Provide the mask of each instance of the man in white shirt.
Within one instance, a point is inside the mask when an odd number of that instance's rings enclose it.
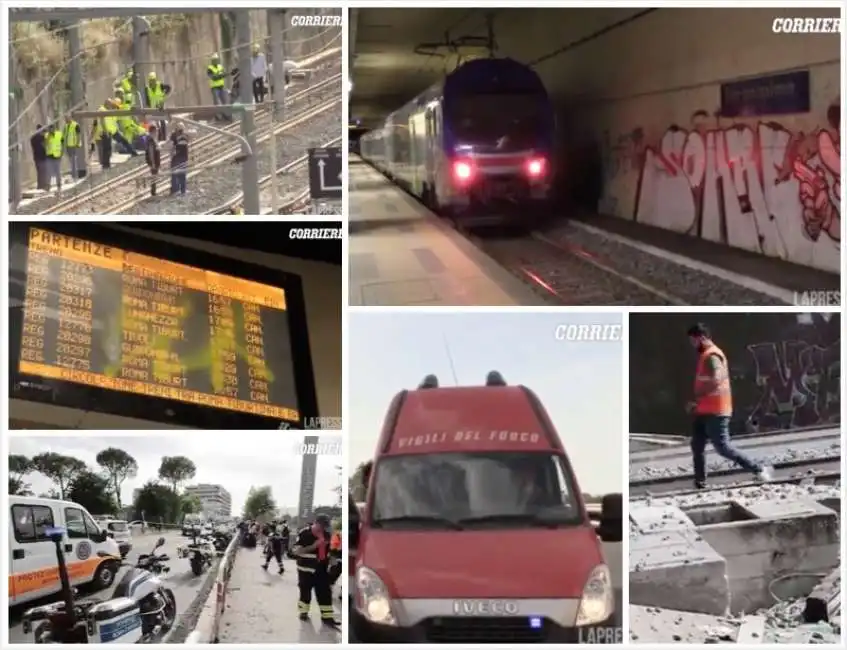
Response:
[[[254,100],[257,104],[263,102],[266,94],[265,78],[268,71],[266,57],[262,52],[259,44],[255,44],[253,48],[253,56],[251,60],[251,70],[253,81],[253,90]]]

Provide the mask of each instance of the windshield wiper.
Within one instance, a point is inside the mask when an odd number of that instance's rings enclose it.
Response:
[[[462,524],[450,519],[436,516],[420,515],[403,515],[405,516],[387,517],[376,519],[371,522],[373,526],[379,526],[385,523],[404,523],[408,522],[433,523],[440,524],[449,528],[457,530],[462,530]]]
[[[508,523],[512,522],[519,523],[526,523],[538,526],[553,528],[566,524],[568,522],[560,518],[547,517],[535,514],[527,513],[502,513],[463,518],[458,521],[460,525],[480,523],[497,523],[501,522]]]

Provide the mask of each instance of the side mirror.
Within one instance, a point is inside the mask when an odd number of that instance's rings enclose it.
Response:
[[[155,547],[156,548],[158,548],[164,545],[165,545],[166,541],[164,537],[160,537],[157,541]]]
[[[603,496],[600,523],[597,529],[597,533],[601,540],[608,542],[621,542],[623,537],[622,504],[622,493],[611,493]]]

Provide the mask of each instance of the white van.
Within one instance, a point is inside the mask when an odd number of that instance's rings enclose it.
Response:
[[[46,529],[57,527],[65,530],[63,550],[72,587],[92,583],[97,590],[108,588],[114,581],[120,565],[120,550],[118,545],[80,504],[68,501],[12,495],[9,499],[10,516],[9,521],[9,605],[17,605],[50,595],[61,590],[54,542],[44,533]]]
[[[106,530],[107,534],[117,542],[121,557],[125,557],[132,548],[132,539],[131,530],[129,524],[124,520],[108,518],[99,522],[102,528]]]

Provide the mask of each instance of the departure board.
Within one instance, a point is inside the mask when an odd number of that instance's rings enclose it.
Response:
[[[291,421],[299,420],[285,293],[282,288],[189,266],[30,226],[28,240],[19,371],[26,374],[114,390]]]

